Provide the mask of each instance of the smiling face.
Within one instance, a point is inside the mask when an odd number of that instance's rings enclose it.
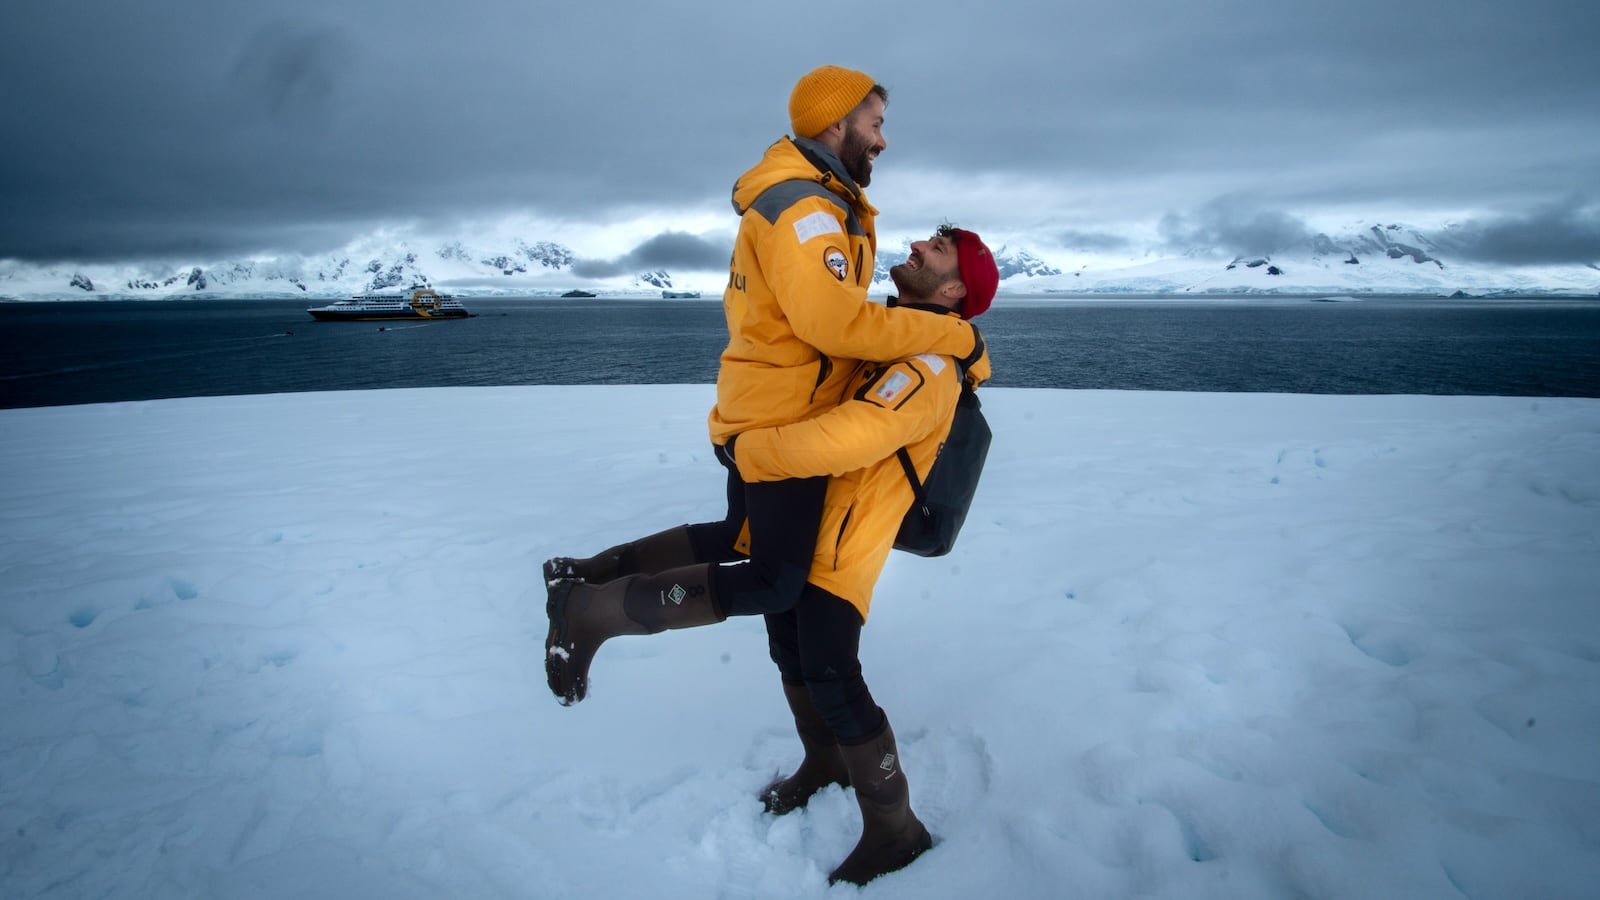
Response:
[[[843,133],[838,153],[847,171],[860,187],[867,187],[870,183],[873,165],[877,156],[886,149],[887,145],[882,133],[885,111],[885,101],[876,93],[871,93],[843,121]]]
[[[959,264],[954,237],[944,234],[936,234],[925,241],[912,242],[908,258],[904,263],[891,267],[890,275],[898,290],[901,303],[933,303],[955,309],[966,292],[960,277]]]

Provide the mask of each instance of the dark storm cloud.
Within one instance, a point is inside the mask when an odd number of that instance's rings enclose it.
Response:
[[[1442,0],[1349,0],[1337,4],[1285,5],[1265,15],[1257,4],[1240,2],[1072,4],[1052,15],[1039,11],[1021,28],[1014,17],[977,17],[933,42],[890,47],[903,85],[891,105],[900,152],[985,166],[999,153],[1014,165],[1136,173],[1188,168],[1255,173],[1263,183],[1301,157],[1336,157],[1383,134],[1504,132],[1575,121],[1600,98],[1600,58],[1591,49],[1600,28],[1600,7],[1577,0],[1538,0],[1522,6]],[[945,60],[975,46],[1004,47],[1004,78],[952,74]],[[913,104],[971,111],[986,141],[952,139],[949,121],[939,118],[906,119]],[[1429,160],[1367,159],[1371,169],[1425,166]]]
[[[1179,250],[1201,247],[1212,247],[1239,255],[1267,255],[1307,243],[1314,236],[1306,223],[1294,215],[1280,211],[1254,208],[1235,198],[1223,198],[1205,205],[1192,215],[1170,212],[1160,221],[1161,236],[1170,247]]]
[[[1076,250],[1107,252],[1125,249],[1131,244],[1125,236],[1103,232],[1068,230],[1058,234],[1058,243],[1063,247]]]
[[[1431,234],[1444,253],[1466,260],[1511,265],[1566,264],[1600,264],[1600,206],[1592,205],[1577,196],[1526,211],[1485,219],[1466,219]],[[1240,198],[1224,198],[1205,205],[1193,214],[1168,213],[1160,223],[1161,237],[1173,251],[1206,246],[1239,256],[1266,256],[1286,250],[1313,246],[1320,236],[1298,216],[1281,210],[1254,208]]]
[[[330,123],[340,120],[340,87],[362,54],[346,32],[334,25],[254,18],[220,5],[173,0],[155,7],[130,4],[24,4],[17,19],[27,37],[0,56],[0,85],[6,85],[9,135],[0,144],[0,190],[8,201],[0,212],[0,256],[91,260],[278,249],[309,249],[341,243],[382,204],[360,202],[364,183],[347,167],[317,159]]]
[[[621,275],[630,275],[659,269],[670,270],[718,271],[727,267],[732,246],[731,240],[711,240],[681,232],[668,232],[650,238],[622,257],[612,260],[579,260],[573,267],[573,273],[586,278],[600,278]]]
[[[311,121],[332,114],[339,85],[348,79],[350,70],[357,60],[358,48],[340,32],[318,29],[306,22],[268,22],[248,38],[229,74],[243,100],[274,118],[295,121]]]
[[[1600,5],[1584,0],[1493,2],[1361,0],[1264,10],[1249,1],[1084,0],[1071,4],[1000,0],[976,15],[952,0],[851,8],[847,39],[828,44],[825,30],[771,42],[771,35],[796,33],[792,8],[724,0],[699,0],[688,7],[637,5],[621,16],[611,3],[393,0],[312,2],[17,0],[7,6],[7,52],[0,56],[0,257],[101,259],[302,249],[394,222],[481,221],[510,214],[595,224],[652,211],[726,209],[730,185],[786,127],[786,96],[797,75],[824,61],[864,68],[891,88],[887,152],[877,163],[874,197],[916,193],[907,173],[1045,186],[1008,204],[976,197],[940,211],[996,230],[1046,219],[1028,203],[1070,206],[1078,217],[1047,226],[1049,233],[1111,231],[1081,222],[1154,221],[1178,209],[1180,228],[1269,243],[1288,222],[1241,220],[1198,208],[1215,196],[1247,195],[1262,208],[1304,209],[1316,203],[1446,209],[1529,208],[1600,180],[1600,53]],[[1512,246],[1491,230],[1481,246]]]
[[[1600,264],[1600,206],[1588,205],[1578,198],[1570,199],[1521,214],[1480,221],[1468,222],[1446,232],[1442,244],[1468,258],[1487,262],[1518,265],[1575,263]]]

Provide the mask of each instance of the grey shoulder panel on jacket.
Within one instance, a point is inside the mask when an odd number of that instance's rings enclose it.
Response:
[[[822,197],[836,205],[845,215],[849,234],[861,236],[865,234],[856,214],[847,202],[818,182],[800,179],[778,182],[761,193],[751,205],[749,211],[759,214],[773,225],[782,214],[800,200],[809,197]]]

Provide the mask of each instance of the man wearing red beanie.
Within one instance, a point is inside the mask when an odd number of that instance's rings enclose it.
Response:
[[[874,590],[906,512],[917,496],[896,452],[904,447],[920,482],[925,480],[949,433],[964,380],[975,387],[990,378],[990,360],[981,342],[967,358],[922,354],[888,364],[861,362],[854,366],[837,407],[798,423],[747,430],[738,436],[734,449],[741,479],[756,484],[819,475],[829,476],[820,533],[802,599],[793,610],[767,617],[770,652],[791,700],[805,756],[794,774],[771,783],[762,797],[770,811],[782,813],[805,805],[814,793],[833,784],[854,785],[864,828],[857,846],[829,879],[859,883],[906,865],[932,844],[926,829],[911,810],[909,788],[892,731],[863,680],[857,651]],[[890,305],[934,316],[969,320],[988,309],[1000,278],[993,256],[976,233],[944,225],[929,240],[912,243],[907,260],[889,271],[900,293]],[[831,704],[796,702],[809,696],[839,699]],[[863,729],[870,738],[850,740]],[[847,725],[838,726],[842,707]]]
[[[800,422],[747,430],[735,442],[736,465],[745,483],[760,483],[820,475],[830,476],[823,524],[809,572],[810,585],[827,590],[856,610],[863,624],[869,612],[872,591],[914,493],[895,451],[907,447],[919,479],[925,478],[948,433],[963,381],[975,388],[990,378],[991,364],[983,342],[967,358],[920,353],[892,363],[859,362],[851,371],[843,393],[830,411]],[[994,258],[977,233],[945,225],[926,241],[912,242],[907,260],[889,270],[899,292],[888,305],[940,317],[971,319],[988,309],[1000,279]],[[773,652],[786,681],[801,672],[780,659]],[[798,657],[798,648],[786,647]]]

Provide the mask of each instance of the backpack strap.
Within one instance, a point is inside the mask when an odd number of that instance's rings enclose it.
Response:
[[[902,466],[906,476],[912,487],[918,504],[922,506],[924,513],[928,513],[926,492],[924,484],[918,477],[906,447],[901,447],[895,452]]]
[[[971,326],[975,340],[974,350],[966,357],[955,360],[961,376],[961,383],[965,389],[966,383],[966,375],[968,371],[983,355],[986,349],[985,340],[980,330],[975,326]]]
[[[926,491],[924,484],[917,474],[906,447],[901,447],[895,452],[913,489],[918,504],[922,506],[924,514],[928,514]],[[986,349],[984,339],[981,332],[974,325],[975,348],[969,356],[954,360],[958,370],[960,387],[963,392],[969,392],[973,389],[966,383],[966,373],[982,356]]]

